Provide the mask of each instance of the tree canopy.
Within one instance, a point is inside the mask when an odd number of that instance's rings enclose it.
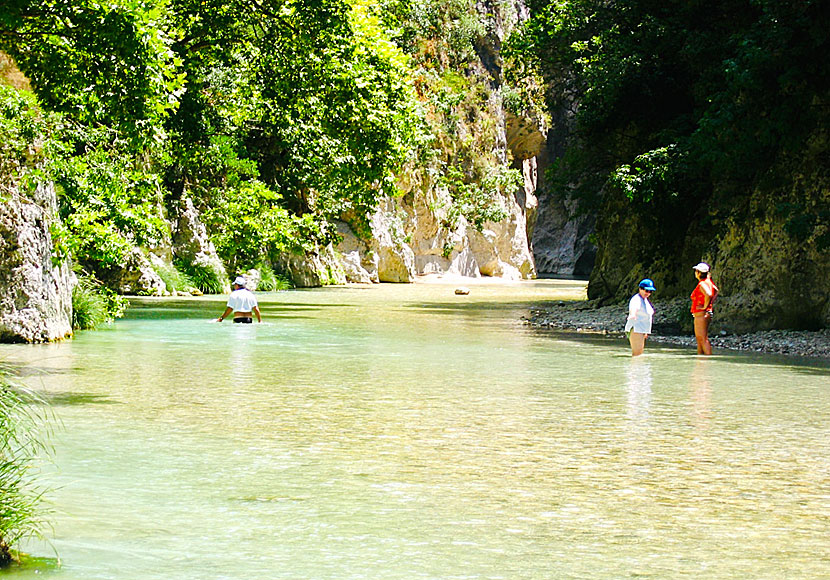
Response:
[[[95,270],[120,261],[126,243],[153,246],[159,197],[173,202],[185,194],[203,209],[224,208],[211,214],[218,232],[236,229],[247,213],[261,220],[248,222],[256,238],[267,243],[243,253],[237,266],[251,267],[272,252],[309,239],[327,240],[326,219],[347,214],[360,225],[380,194],[392,192],[394,172],[409,154],[415,119],[404,54],[388,38],[387,30],[368,3],[339,0],[115,0],[104,2],[57,0],[13,0],[0,11],[0,49],[12,55],[29,79],[43,107],[64,114],[60,138],[66,145],[63,156],[48,169],[61,190],[62,209],[69,236],[89,250],[78,254]],[[131,224],[112,219],[128,213]]]
[[[826,61],[830,7],[822,1],[780,2],[774,0],[672,1],[635,0],[621,3],[596,0],[531,0],[531,17],[521,34],[513,38],[510,50],[517,60],[540,69],[549,83],[548,102],[552,109],[572,112],[561,117],[573,119],[568,149],[556,166],[557,182],[563,190],[575,190],[585,199],[618,191],[635,203],[646,203],[652,211],[673,207],[668,216],[694,217],[694,207],[707,207],[752,189],[783,156],[802,154],[811,138],[825,138],[830,118],[830,76]],[[813,224],[827,217],[812,215]]]

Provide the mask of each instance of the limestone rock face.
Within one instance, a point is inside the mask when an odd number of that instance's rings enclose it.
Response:
[[[755,210],[748,219],[733,218],[726,221],[715,252],[703,258],[712,260],[713,278],[721,289],[722,296],[716,307],[726,329],[738,332],[779,328],[830,328],[830,250],[819,248],[815,242],[795,239],[786,232],[786,220],[775,209],[777,200],[756,195],[753,200]]]
[[[224,284],[223,292],[230,292],[230,286],[227,273],[224,266],[208,236],[207,231],[191,198],[184,196],[177,204],[175,218],[173,222],[172,243],[172,250],[174,255],[196,266],[213,271]]]
[[[346,222],[339,221],[335,224],[341,240],[336,249],[342,256],[342,264],[347,281],[354,283],[379,283],[377,254],[370,252],[368,244],[359,239],[354,233]]]
[[[166,285],[162,279],[157,273],[154,265],[164,261],[154,254],[146,254],[138,248],[134,247],[116,272],[112,272],[110,285],[115,285],[120,294],[135,295],[162,296],[167,289]]]
[[[44,342],[62,339],[72,335],[72,291],[77,281],[67,262],[53,263],[53,246],[50,227],[56,220],[56,198],[54,188],[49,185],[38,187],[30,199],[14,191],[8,201],[0,201],[0,342]]]
[[[401,220],[405,219],[398,215],[391,200],[384,200],[370,221],[373,236],[369,246],[369,255],[372,260],[376,259],[378,281],[400,283],[413,281],[416,273],[415,268],[415,255],[411,248],[405,243]]]
[[[597,248],[589,241],[589,237],[594,231],[595,218],[591,215],[576,216],[577,204],[570,200],[559,200],[553,192],[543,191],[539,198],[539,207],[532,235],[532,245],[537,268],[540,273],[579,276],[588,276],[594,264]]]
[[[602,242],[588,288],[588,297],[620,301],[635,293],[638,280],[648,276],[655,281],[660,297],[688,297],[697,284],[691,268],[701,260],[711,264],[713,279],[720,288],[712,331],[743,332],[774,329],[812,329],[830,326],[830,249],[821,246],[822,227],[817,227],[809,237],[801,239],[788,233],[787,216],[780,211],[781,204],[798,202],[805,208],[826,206],[830,182],[822,166],[817,164],[811,173],[786,165],[777,168],[781,175],[795,176],[791,189],[749,192],[743,203],[734,203],[725,208],[709,207],[704,217],[691,216],[686,223],[659,223],[646,213],[633,212],[623,201],[607,202],[598,223],[598,233]],[[646,231],[650,239],[661,240],[659,247],[642,241]],[[684,310],[680,323],[688,325],[689,320]]]
[[[535,275],[534,261],[527,242],[526,223],[526,208],[520,205],[516,199],[505,203],[508,217],[499,223],[487,223],[481,232],[470,226],[463,217],[458,218],[455,228],[449,229],[446,225],[450,194],[439,189],[433,189],[428,192],[405,196],[401,199],[384,199],[371,220],[372,240],[366,241],[360,240],[343,221],[337,225],[342,240],[337,247],[348,281],[365,283],[374,282],[411,282],[419,274],[450,274],[470,277],[491,276],[513,279],[528,279]]]
[[[544,128],[540,121],[518,116],[506,110],[505,115],[505,127],[507,146],[513,154],[514,159],[522,161],[535,158],[544,152],[546,145],[546,138],[543,132]]]
[[[335,284],[343,284],[347,282],[346,275],[342,266],[335,254],[333,247],[329,245],[314,252],[304,254],[292,253],[284,253],[279,257],[275,266],[290,277],[296,287],[316,287]]]

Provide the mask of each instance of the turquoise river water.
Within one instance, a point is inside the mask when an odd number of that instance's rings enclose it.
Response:
[[[33,542],[23,547],[37,558],[26,567],[5,573],[13,579],[293,579],[348,580],[626,578],[829,578],[830,567],[830,362],[720,352],[707,360],[686,349],[648,345],[645,357],[631,359],[625,340],[535,330],[521,324],[521,315],[537,302],[584,296],[584,284],[556,279],[512,284],[472,283],[470,296],[455,296],[453,285],[424,283],[301,290],[259,295],[266,324],[210,323],[223,309],[225,297],[134,300],[127,316],[110,327],[50,346],[3,345],[0,358],[23,367],[27,383],[50,400],[58,425],[52,438],[54,456],[40,477],[48,485],[49,543]]]

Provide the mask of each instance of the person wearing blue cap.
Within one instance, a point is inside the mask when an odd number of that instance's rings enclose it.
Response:
[[[629,303],[629,312],[625,327],[625,331],[628,336],[633,356],[638,356],[643,354],[647,336],[651,333],[653,317],[655,310],[649,299],[651,295],[656,289],[652,280],[647,278],[639,283],[638,293],[633,296]]]

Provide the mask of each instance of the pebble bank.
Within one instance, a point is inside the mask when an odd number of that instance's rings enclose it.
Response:
[[[627,313],[625,304],[599,306],[593,301],[568,302],[558,301],[537,307],[522,321],[526,324],[535,327],[594,333],[624,338],[623,329]],[[710,337],[714,350],[723,349],[830,359],[830,328],[815,331],[787,330],[771,330],[740,334],[730,334],[723,331],[713,333]],[[678,321],[681,316],[687,316],[688,300],[655,301],[655,315],[652,334],[649,341],[695,348],[695,340],[691,330],[684,331]]]

